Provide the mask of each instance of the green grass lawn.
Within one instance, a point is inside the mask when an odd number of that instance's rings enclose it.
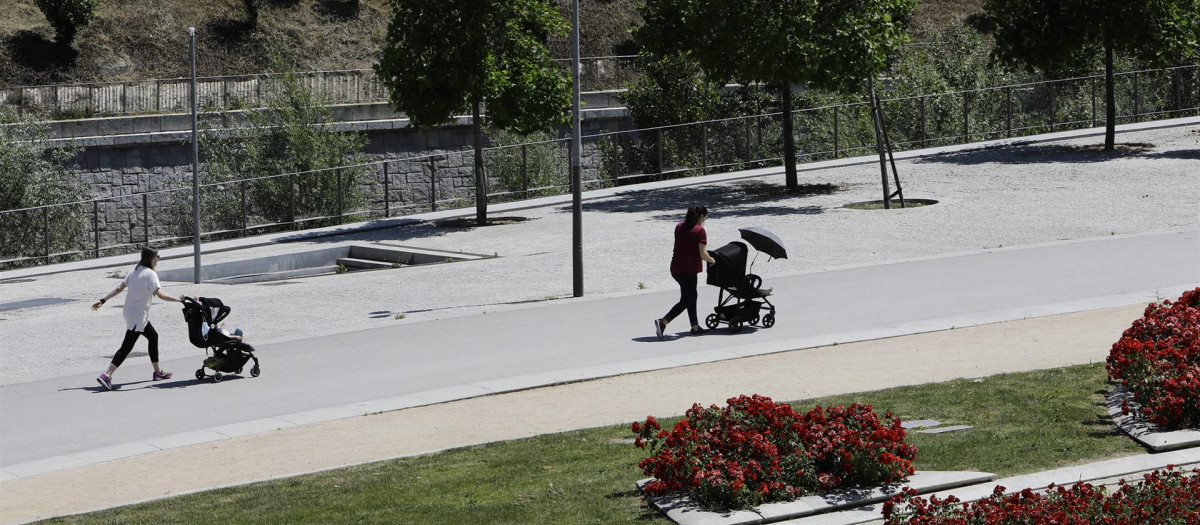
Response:
[[[183,496],[89,514],[50,520],[45,523],[415,523],[572,523],[669,523],[649,508],[634,490],[634,482],[644,477],[634,464],[645,454],[622,440],[632,436],[626,425],[582,430],[467,448]],[[908,439],[918,447],[917,470],[980,470],[1007,476],[1136,453],[1142,451],[1112,425],[1102,404],[1106,385],[1103,365],[1097,364],[901,388],[796,402],[796,410],[854,402],[870,402],[880,413],[890,410],[904,420],[936,419],[947,425],[962,424],[975,426],[972,430],[937,435],[911,434]]]

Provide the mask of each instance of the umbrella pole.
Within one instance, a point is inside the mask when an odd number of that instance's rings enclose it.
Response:
[[[757,254],[761,253],[756,250],[755,256],[752,260],[752,262],[749,269],[747,271],[748,274],[752,272],[749,271],[752,270],[754,262],[755,262],[757,258]]]

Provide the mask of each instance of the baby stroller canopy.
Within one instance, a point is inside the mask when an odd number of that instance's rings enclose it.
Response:
[[[207,348],[213,344],[208,340],[217,330],[208,330],[208,336],[205,335],[204,324],[211,328],[227,317],[231,311],[230,307],[224,305],[220,299],[203,297],[197,298],[186,297],[182,299],[184,316],[189,328],[189,338],[194,346],[201,348]]]

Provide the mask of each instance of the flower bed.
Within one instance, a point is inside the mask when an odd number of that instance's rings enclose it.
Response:
[[[916,456],[916,447],[904,442],[905,433],[900,420],[887,413],[884,418],[889,424],[883,425],[869,404],[816,408],[801,416],[785,403],[776,403],[766,396],[741,396],[729,399],[727,407],[693,405],[671,431],[663,430],[653,416],[632,425],[637,448],[649,448],[651,455],[638,463],[645,474],[656,478],[643,489],[652,496],[684,491],[691,501],[705,508],[719,510],[751,507],[765,502],[789,500],[802,495],[843,487],[870,486],[900,480],[913,473],[911,462]]]
[[[1113,346],[1107,359],[1107,369],[1111,380],[1119,380],[1130,389],[1143,415],[1154,424],[1167,429],[1200,428],[1200,288],[1185,292],[1174,304],[1169,300],[1148,305],[1142,318],[1135,321],[1132,325]],[[1130,413],[1127,403],[1123,408],[1123,413]]]
[[[909,489],[884,504],[885,525],[985,525],[1084,524],[1126,525],[1160,524],[1165,525],[1188,525],[1200,523],[1200,468],[1188,474],[1170,467],[1148,474],[1141,484],[1127,484],[1121,482],[1117,491],[1112,493],[1083,482],[1068,488],[1051,486],[1045,495],[1027,489],[1006,496],[1004,487],[997,487],[991,496],[971,503],[963,503],[953,496],[941,500],[935,497],[927,499],[919,497]]]

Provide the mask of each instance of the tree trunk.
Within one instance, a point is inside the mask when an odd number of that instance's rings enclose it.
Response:
[[[474,168],[476,203],[476,224],[481,227],[487,224],[487,188],[483,157],[480,116],[480,103],[477,101],[472,104],[472,123],[474,150]]]
[[[1116,118],[1115,95],[1114,67],[1113,64],[1113,52],[1111,42],[1106,42],[1105,49],[1105,99],[1106,107],[1105,142],[1104,151],[1113,151],[1115,148],[1115,124]]]
[[[784,158],[786,189],[798,189],[798,184],[796,165],[796,156],[795,139],[793,129],[792,96],[791,81],[785,81],[782,86],[783,116],[782,120],[784,139]]]
[[[873,84],[873,77],[868,77],[868,91],[871,107],[871,112],[881,175],[883,197],[882,201],[884,209],[890,209],[890,190],[888,180],[886,153],[883,137],[882,114],[881,116],[879,101],[876,95]]]

